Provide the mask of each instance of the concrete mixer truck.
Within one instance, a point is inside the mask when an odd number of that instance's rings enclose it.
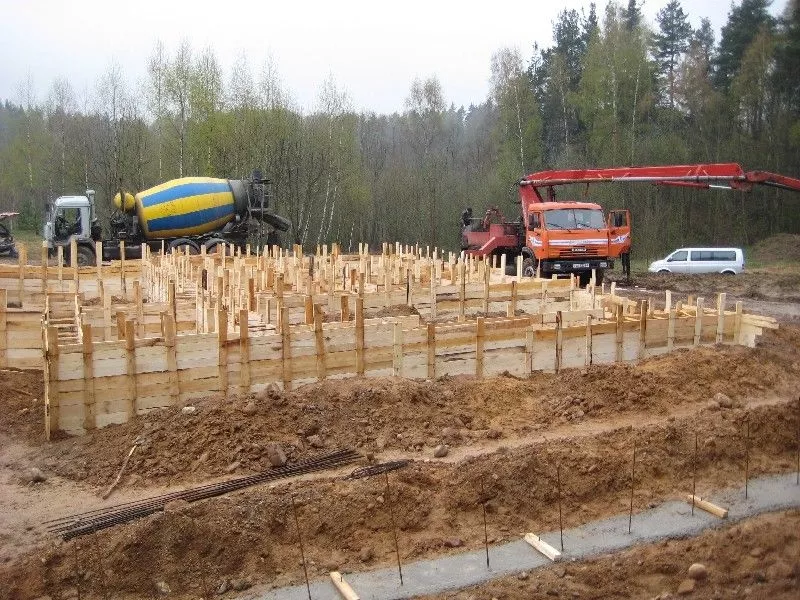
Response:
[[[76,240],[77,264],[83,266],[93,265],[99,260],[115,260],[120,258],[120,241],[124,241],[125,258],[141,258],[141,244],[145,243],[155,252],[163,247],[168,251],[188,249],[190,253],[199,253],[202,246],[212,253],[222,244],[233,244],[242,249],[249,239],[257,244],[270,245],[278,243],[277,232],[289,230],[290,222],[269,210],[269,182],[256,171],[250,179],[234,180],[200,177],[186,177],[170,181],[135,194],[119,191],[113,199],[115,209],[110,219],[111,238],[105,238],[95,210],[95,192],[88,189],[85,195],[59,197],[49,204],[43,235],[51,255],[56,254],[59,246],[63,247],[65,260],[71,260],[69,254],[72,240]],[[102,257],[96,256],[96,244],[102,241]]]

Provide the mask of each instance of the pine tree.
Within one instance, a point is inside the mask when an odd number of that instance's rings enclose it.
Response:
[[[658,67],[659,74],[666,82],[669,108],[675,108],[675,86],[676,74],[679,58],[689,48],[689,41],[692,34],[692,29],[684,12],[679,0],[670,0],[667,5],[658,12],[657,19],[659,26],[659,30],[654,37],[654,54]]]
[[[740,67],[743,55],[763,26],[771,33],[776,23],[766,10],[771,5],[771,0],[743,0],[739,6],[733,6],[729,14],[727,23],[723,26],[716,60],[715,83],[719,88],[727,90],[733,81]]]

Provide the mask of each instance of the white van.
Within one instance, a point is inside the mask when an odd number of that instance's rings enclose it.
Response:
[[[706,273],[739,274],[744,270],[744,261],[742,249],[736,248],[682,248],[674,251],[665,258],[651,263],[648,270],[654,273]]]

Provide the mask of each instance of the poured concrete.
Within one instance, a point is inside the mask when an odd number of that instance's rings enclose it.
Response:
[[[678,538],[696,535],[704,530],[765,512],[800,507],[800,487],[796,483],[796,474],[784,475],[752,479],[749,483],[748,499],[744,499],[744,488],[730,489],[713,494],[706,499],[729,509],[728,519],[720,519],[696,508],[692,516],[690,503],[673,501],[633,516],[632,532],[628,535],[628,514],[588,523],[582,526],[564,531],[564,560],[585,558],[667,538]],[[403,565],[404,585],[400,585],[397,568],[388,568],[345,575],[346,580],[362,600],[391,600],[464,588],[506,575],[551,564],[549,560],[521,540],[489,547],[491,569],[487,569],[485,549],[428,560],[417,561]],[[305,585],[269,590],[251,589],[245,597],[269,600],[307,600],[308,594]],[[341,596],[328,578],[311,582],[311,597],[315,600],[338,600]],[[555,548],[561,549],[558,530],[539,535]]]

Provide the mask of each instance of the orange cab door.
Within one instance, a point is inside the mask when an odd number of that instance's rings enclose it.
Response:
[[[625,253],[629,253],[631,246],[631,223],[630,212],[627,210],[613,210],[609,212],[608,221],[610,252],[611,256],[618,257]]]

